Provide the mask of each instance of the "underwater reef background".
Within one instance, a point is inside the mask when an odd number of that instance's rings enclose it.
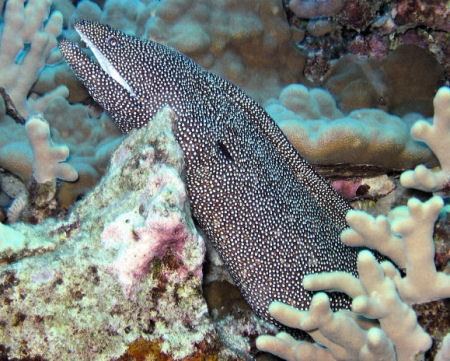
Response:
[[[437,273],[449,274],[450,246],[449,195],[450,171],[450,102],[441,101],[439,117],[433,100],[440,87],[449,86],[450,62],[450,5],[449,1],[253,0],[107,0],[103,1],[35,0],[1,0],[0,69],[0,305],[0,360],[274,360],[278,359],[257,349],[257,336],[277,333],[276,327],[257,318],[247,306],[213,247],[192,220],[183,179],[183,157],[171,131],[175,115],[165,108],[148,126],[125,137],[92,99],[64,61],[56,46],[59,36],[78,41],[73,25],[78,18],[97,21],[134,35],[174,47],[205,68],[235,83],[263,106],[304,158],[310,161],[354,207],[375,216],[386,215],[415,196],[425,203],[433,194],[444,199],[441,215],[427,218],[430,229],[427,234],[437,254],[415,267],[436,267]],[[441,347],[440,360],[447,360],[443,340],[450,329],[449,295],[444,293],[440,300],[413,305],[419,324],[433,339],[433,346],[420,357],[432,361]],[[435,127],[433,139],[413,125],[423,119],[430,124],[440,118],[441,127]],[[401,173],[420,164],[433,170],[427,173],[424,166],[399,177]],[[136,246],[135,237],[146,241]]]

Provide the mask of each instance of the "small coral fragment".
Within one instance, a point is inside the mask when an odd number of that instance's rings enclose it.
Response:
[[[38,183],[54,183],[57,178],[68,181],[73,181],[77,179],[78,175],[75,169],[69,163],[63,163],[68,156],[69,150],[67,146],[53,146],[51,142],[49,124],[39,115],[34,115],[27,121],[26,126],[27,134],[33,150],[34,160],[34,177]]]

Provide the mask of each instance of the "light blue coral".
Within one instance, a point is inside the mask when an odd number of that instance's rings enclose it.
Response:
[[[34,177],[38,183],[49,183],[54,184],[58,178],[67,181],[75,181],[78,177],[77,171],[68,163],[63,162],[67,159],[70,149],[66,146],[54,146],[51,141],[50,134],[50,128],[48,124],[42,116],[35,114],[28,119],[25,126],[30,143],[33,150],[34,162]]]
[[[49,15],[51,0],[30,0],[25,5],[23,0],[7,0],[4,15],[4,23],[0,40],[0,86],[4,87],[19,113],[24,118],[34,112],[43,110],[48,102],[59,96],[68,97],[68,89],[64,86],[60,86],[53,91],[41,97],[33,97],[29,96],[31,88],[36,81],[42,68],[49,62],[54,62],[59,59],[52,51],[56,45],[56,38],[62,31],[62,14],[57,11]],[[23,50],[29,45],[28,51]]]

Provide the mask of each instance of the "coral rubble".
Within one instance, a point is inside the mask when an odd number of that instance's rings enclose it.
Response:
[[[173,113],[167,109],[141,130],[133,132],[115,152],[108,173],[101,182],[83,201],[79,202],[67,220],[60,222],[51,219],[37,226],[18,223],[13,227],[0,227],[0,252],[2,264],[0,268],[1,309],[0,314],[0,357],[14,359],[41,357],[47,360],[108,360],[119,357],[140,342],[152,343],[159,347],[148,347],[148,357],[163,355],[169,360],[217,357],[232,360],[237,358],[222,346],[209,319],[206,305],[201,294],[202,266],[204,251],[203,240],[194,227],[180,176],[183,166],[182,155],[171,131]],[[152,248],[154,252],[144,259],[134,256],[142,256]]]

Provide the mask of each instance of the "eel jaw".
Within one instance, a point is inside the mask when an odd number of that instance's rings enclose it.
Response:
[[[82,51],[78,44],[67,40],[68,39],[63,39],[58,42],[58,47],[66,61],[77,77],[84,85],[92,75],[101,73],[101,67],[92,60],[90,58],[87,54]]]
[[[124,109],[116,105],[119,104],[129,104],[135,106],[138,101],[137,97],[134,96],[108,74],[102,67],[80,48],[78,44],[64,39],[59,41],[58,46],[64,58],[77,77],[86,88],[91,97],[104,109],[110,114],[122,132],[126,133],[133,127],[127,121],[127,114],[124,114]]]
[[[83,30],[83,25],[88,23],[84,21],[78,21],[74,26],[82,41],[87,45],[94,55],[98,63],[105,73],[107,74],[119,84],[132,96],[136,96],[134,91],[126,80],[120,74],[114,66],[108,59],[106,55],[95,45]]]

